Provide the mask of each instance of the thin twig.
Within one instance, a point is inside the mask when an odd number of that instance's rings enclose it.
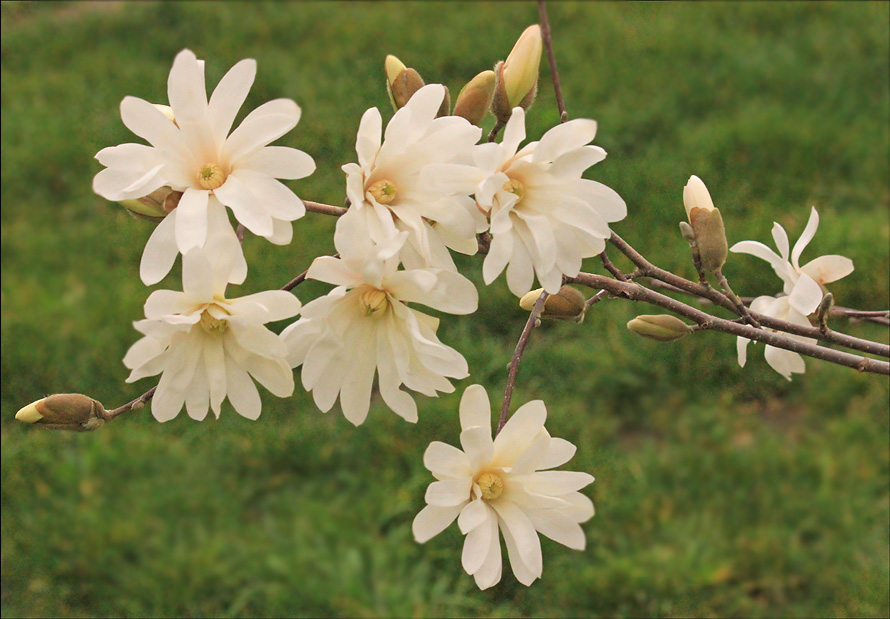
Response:
[[[348,210],[347,208],[315,202],[303,200],[303,204],[305,205],[307,211],[339,217],[345,214]]]
[[[654,291],[634,282],[620,282],[609,277],[587,273],[579,273],[578,277],[570,278],[571,282],[603,290],[607,290],[614,295],[634,301],[640,301],[661,307],[673,313],[694,321],[700,328],[725,332],[832,363],[856,369],[862,372],[890,375],[890,362],[881,361],[801,341],[767,329],[760,329],[734,321],[718,318],[672,298]]]
[[[538,322],[539,317],[543,309],[548,293],[542,292],[535,304],[524,327],[508,366],[508,380],[506,385],[502,407],[499,418],[497,429],[495,434],[499,433],[506,423],[508,416],[509,408],[521,358],[528,342],[532,331]]]
[[[756,328],[760,328],[760,324],[752,317],[748,309],[745,305],[733,291],[721,269],[717,269],[715,274],[725,295],[729,298],[742,318],[752,326]]]
[[[599,256],[604,267],[607,270],[615,277],[621,281],[626,281],[630,278],[614,265],[609,258],[605,250],[599,254]]]
[[[243,243],[243,241],[246,229],[244,225],[239,223],[236,229],[236,236],[237,238],[239,243]]]
[[[142,408],[147,402],[151,400],[157,388],[156,385],[140,396],[120,407],[105,412],[105,420],[109,421],[122,414],[131,410],[137,410]]]
[[[609,293],[605,290],[601,290],[585,301],[585,313],[590,307],[604,299]]]
[[[546,8],[546,4],[545,0],[538,0],[539,21],[540,21],[542,40],[547,53],[557,106],[560,113],[560,122],[567,122],[568,116],[562,94],[558,70],[555,55],[553,50],[551,33]]]
[[[498,119],[496,123],[490,132],[487,138],[487,142],[494,142],[497,136],[506,123]]]

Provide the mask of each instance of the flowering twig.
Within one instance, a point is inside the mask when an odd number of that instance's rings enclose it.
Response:
[[[508,366],[508,378],[498,424],[495,435],[503,428],[507,421],[510,404],[520,361],[523,353],[526,347],[532,331],[539,321],[539,317],[544,307],[545,302],[548,296],[547,292],[542,292],[535,304],[524,327]]]
[[[890,363],[792,339],[782,334],[729,320],[718,318],[672,298],[656,292],[634,282],[621,282],[608,277],[587,273],[579,273],[578,277],[568,278],[570,282],[580,284],[607,291],[614,295],[634,301],[640,301],[661,307],[673,313],[694,321],[702,330],[709,329],[728,333],[815,358],[866,372],[890,375]],[[812,331],[819,333],[819,329],[813,327]]]
[[[637,266],[641,276],[650,277],[670,285],[686,293],[706,299],[737,314],[737,306],[726,296],[712,287],[704,287],[656,266],[651,263],[617,234],[612,233],[609,241]],[[749,311],[750,315],[764,327],[779,330],[791,334],[822,340],[866,353],[890,357],[890,346],[848,335],[835,331],[824,334],[817,328],[798,325]]]
[[[124,405],[109,411],[105,411],[105,420],[109,421],[122,414],[132,410],[137,410],[143,408],[146,403],[151,400],[158,386],[154,386],[145,393]]]
[[[538,0],[538,4],[539,18],[541,30],[542,40],[547,53],[557,106],[560,113],[560,122],[566,122],[569,118],[567,113],[562,94],[559,76],[557,68],[556,60],[552,45],[551,33],[546,8],[546,4],[545,0]]]
[[[754,319],[746,306],[733,291],[721,269],[718,269],[715,274],[724,293],[734,305],[736,310],[745,321],[752,326],[756,328],[760,328],[760,324]]]

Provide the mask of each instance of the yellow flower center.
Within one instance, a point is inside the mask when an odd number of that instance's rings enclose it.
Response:
[[[359,296],[359,304],[365,316],[374,317],[379,317],[385,312],[389,305],[389,302],[385,291],[374,288],[370,288]]]
[[[396,187],[393,182],[387,179],[382,179],[372,184],[367,190],[375,199],[379,204],[389,204],[396,198]]]
[[[502,478],[497,474],[493,472],[485,472],[479,476],[476,482],[481,490],[481,495],[483,499],[490,500],[496,499],[500,497],[504,490],[504,483]]]
[[[226,179],[226,175],[222,168],[216,164],[212,163],[206,163],[199,169],[198,176],[199,184],[205,189],[212,190],[217,188],[224,184]]]
[[[224,319],[220,319],[214,318],[206,309],[201,313],[200,324],[201,328],[207,333],[213,335],[220,335],[226,331],[228,327],[228,321]]]
[[[525,189],[523,184],[519,181],[515,179],[511,179],[504,183],[502,188],[506,191],[515,194],[517,197],[517,203],[521,202],[525,194]]]

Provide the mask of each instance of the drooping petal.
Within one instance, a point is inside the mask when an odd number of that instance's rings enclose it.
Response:
[[[495,513],[485,506],[485,520],[478,526],[474,528],[467,533],[463,548],[461,561],[464,569],[468,574],[472,575],[481,569],[486,560],[491,548],[491,537],[497,534],[497,530],[489,525],[488,520],[496,520]]]
[[[453,506],[442,507],[427,505],[415,518],[412,524],[412,531],[416,541],[419,543],[424,543],[437,535],[451,524],[456,519],[463,508],[463,504]]]
[[[821,288],[817,282],[807,274],[801,274],[792,291],[789,297],[789,302],[792,307],[804,315],[808,315],[814,312],[819,305],[823,297],[823,293]]]
[[[534,527],[526,514],[513,503],[501,500],[490,502],[500,519],[510,561],[514,574],[521,583],[527,586],[542,575],[542,559],[540,541]]]
[[[532,510],[528,514],[530,520],[537,531],[554,541],[576,550],[584,550],[586,545],[586,537],[579,524],[558,510]]]
[[[177,214],[175,210],[160,222],[152,233],[144,249],[140,264],[140,277],[144,284],[149,285],[156,284],[168,274],[172,267],[179,252],[175,235]]]

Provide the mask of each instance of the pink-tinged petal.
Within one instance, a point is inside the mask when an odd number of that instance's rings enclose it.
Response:
[[[304,152],[293,148],[278,146],[266,146],[241,159],[239,163],[239,169],[248,169],[278,179],[301,179],[311,175],[316,170],[316,165],[312,157]]]
[[[505,127],[501,144],[502,154],[507,158],[512,157],[516,152],[520,143],[526,138],[525,123],[525,113],[522,108],[518,107],[513,109],[510,119],[507,122]]]
[[[459,505],[463,507],[469,499],[473,481],[472,478],[468,478],[450,480],[438,481],[431,483],[428,487],[425,496],[425,501],[430,505],[441,507],[449,507]]]
[[[543,428],[546,420],[546,408],[542,400],[534,400],[523,405],[512,415],[494,441],[494,462],[496,466],[511,466],[516,460],[529,446]]]
[[[342,259],[331,257],[333,256],[322,256],[314,259],[307,272],[307,278],[325,282],[338,286],[345,286],[352,287],[357,286],[363,283],[360,275],[348,267]]]
[[[234,174],[228,177],[225,183],[214,191],[216,198],[231,209],[237,220],[253,233],[259,236],[270,236],[273,232],[273,223],[272,218],[264,208],[262,204],[252,192],[251,187]]]
[[[177,214],[175,210],[160,222],[152,233],[144,249],[140,264],[140,277],[144,284],[149,286],[157,283],[167,275],[171,269],[179,252],[176,242],[175,234]]]
[[[805,316],[814,312],[819,305],[823,297],[823,293],[821,288],[817,282],[807,274],[801,274],[792,291],[789,297],[789,302],[791,306]]]
[[[220,81],[211,96],[208,106],[208,117],[214,135],[218,143],[222,143],[225,139],[239,110],[245,101],[256,76],[257,65],[254,59],[245,59],[233,66]]]
[[[464,505],[457,505],[449,507],[440,507],[428,505],[416,516],[412,524],[412,531],[416,541],[419,543],[424,543],[448,527],[457,517]]]
[[[798,353],[770,346],[766,346],[765,353],[765,358],[768,364],[776,371],[790,381],[793,373],[805,373],[805,364],[803,359]]]
[[[800,268],[801,272],[811,277],[817,282],[821,284],[827,284],[838,280],[852,273],[854,269],[853,262],[848,258],[838,255],[824,255],[813,260]]]
[[[573,150],[578,149],[592,141],[596,135],[597,127],[597,122],[589,119],[575,119],[552,128],[545,133],[534,150],[533,161],[538,162],[553,162],[563,155]]]
[[[486,507],[485,510],[485,520],[478,526],[469,531],[466,536],[463,548],[461,561],[464,569],[468,574],[473,575],[483,567],[491,548],[491,537],[497,535],[497,530],[489,525],[488,520],[496,520],[495,514]]]
[[[184,192],[176,209],[177,216],[175,230],[177,247],[181,253],[187,253],[190,249],[203,246],[206,240],[208,223],[208,216],[207,209],[209,197],[209,191],[189,188]]]
[[[558,438],[550,438],[549,446],[547,452],[538,464],[538,470],[554,468],[569,462],[576,452],[576,446],[564,439]]]
[[[255,421],[261,413],[261,400],[257,388],[249,376],[247,371],[237,365],[232,359],[227,357],[225,361],[226,373],[226,391],[228,399],[236,411],[242,416]]]
[[[495,517],[485,524],[492,529],[490,545],[486,558],[482,566],[474,575],[474,579],[478,587],[482,590],[488,589],[496,584],[500,581],[502,574],[502,560],[499,536],[498,533],[498,523]]]
[[[741,368],[746,365],[747,357],[747,348],[751,340],[738,336],[737,339],[737,352],[738,362]]]
[[[240,159],[265,146],[284,135],[296,126],[301,116],[301,111],[299,107],[294,101],[287,99],[278,99],[263,104],[246,117],[239,127],[235,129],[225,142],[224,151],[229,161],[236,166]]]
[[[489,439],[491,436],[491,407],[489,397],[484,387],[477,384],[466,387],[460,402],[459,411],[461,427],[464,430],[474,427],[480,427],[487,428],[489,432]]]
[[[475,426],[462,431],[460,437],[461,445],[469,460],[471,470],[477,472],[491,465],[493,450],[493,444],[489,427]]]
[[[540,471],[525,475],[519,475],[511,478],[514,482],[521,483],[528,492],[548,496],[560,496],[575,492],[585,487],[594,481],[594,477],[584,472],[568,471]]]
[[[478,498],[469,502],[462,510],[458,518],[458,525],[461,532],[465,534],[487,522],[494,514],[483,499]]]
[[[123,99],[120,106],[122,121],[128,129],[160,150],[182,155],[186,152],[182,145],[180,132],[174,124],[160,111],[152,104],[142,99],[129,96]]]
[[[178,53],[175,59],[168,78],[168,97],[176,122],[203,119],[207,111],[207,102],[203,68],[199,64],[195,54],[186,48]]]
[[[564,514],[556,510],[532,510],[528,515],[530,520],[537,531],[554,541],[575,550],[584,550],[586,546],[586,537],[580,525]]]
[[[540,541],[534,527],[526,514],[517,506],[510,502],[501,500],[490,502],[500,518],[502,532],[506,543],[511,566],[516,577],[522,584],[529,586],[535,579],[540,578],[542,571],[542,558]]]
[[[423,457],[424,466],[440,480],[468,477],[473,474],[468,459],[465,453],[456,447],[437,441],[431,443],[426,450]]]
[[[819,223],[819,217],[815,208],[813,207],[807,224],[803,232],[794,246],[791,258],[792,263],[795,269],[800,270],[799,259],[803,251],[812,239],[817,231]]]
[[[374,164],[378,151],[381,145],[382,127],[382,119],[380,113],[377,108],[370,108],[363,115],[360,123],[355,146],[361,168],[368,169]]]

